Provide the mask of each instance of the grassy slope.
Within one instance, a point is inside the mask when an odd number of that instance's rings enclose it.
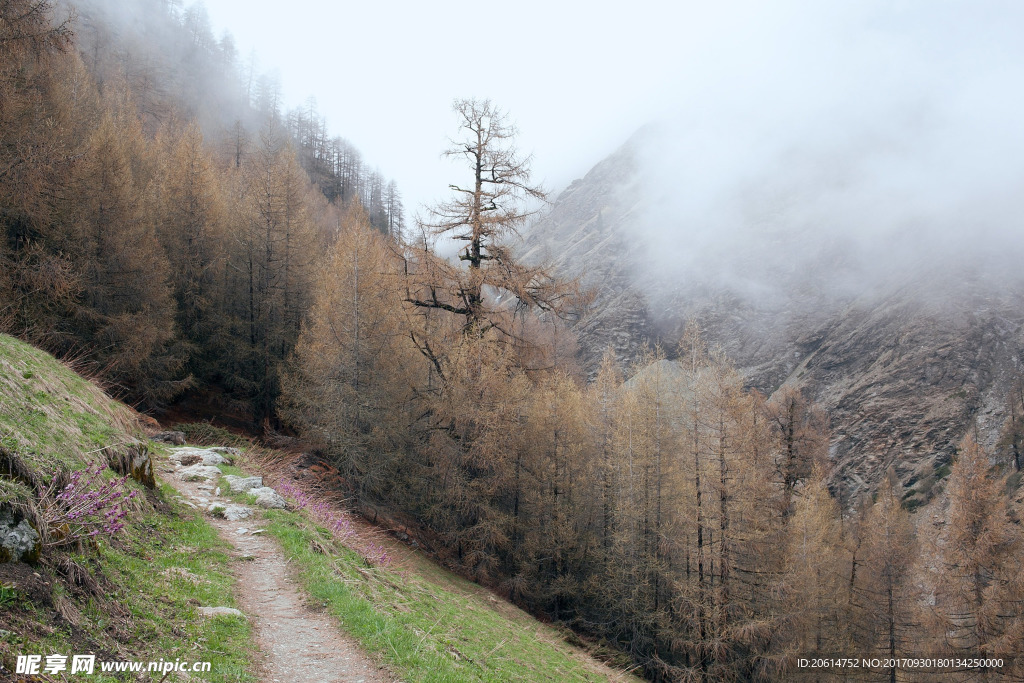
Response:
[[[384,545],[395,560],[390,568],[375,566],[335,540],[328,531],[311,520],[303,511],[270,510],[265,513],[268,532],[278,540],[290,562],[298,569],[300,582],[312,599],[330,612],[369,651],[379,654],[403,680],[432,683],[470,681],[577,681],[638,680],[614,671],[565,641],[563,634],[482,588],[443,569],[427,557],[381,535],[372,541]],[[238,468],[221,467],[226,473],[243,474]]]
[[[489,604],[480,591],[445,587],[452,579],[437,575],[445,573],[436,567],[429,573],[421,573],[423,567],[412,567],[403,574],[369,566],[356,554],[341,548],[328,555],[317,549],[330,545],[328,534],[291,513],[273,511],[269,529],[300,569],[300,580],[313,599],[321,603],[370,650],[380,653],[404,680],[429,682],[470,681],[601,681],[613,679],[610,672],[587,661],[559,638],[557,632],[503,603]]]
[[[10,668],[16,655],[96,652],[101,659],[213,661],[212,675],[203,678],[218,681],[255,680],[249,659],[253,649],[249,625],[241,619],[200,620],[195,613],[197,605],[232,605],[231,560],[210,526],[195,511],[174,505],[174,491],[164,487],[149,496],[124,535],[78,555],[46,558],[41,565],[0,564],[0,631],[0,658]],[[396,570],[374,568],[355,553],[337,544],[300,511],[268,511],[267,526],[297,568],[306,592],[338,618],[342,625],[407,681],[595,681],[620,678],[563,641],[559,632],[399,545],[388,551],[401,556]],[[44,481],[55,468],[77,469],[100,457],[99,449],[140,439],[132,413],[50,356],[9,337],[0,334],[0,445],[18,454]],[[0,504],[31,505],[31,489],[0,473]],[[76,581],[62,574],[61,557],[86,570],[100,590],[89,590],[89,580]]]
[[[173,492],[162,489],[147,494],[128,527],[116,538],[105,539],[77,553],[47,552],[36,567],[18,563],[0,564],[0,644],[0,660],[9,672],[19,654],[97,654],[97,660],[164,660],[212,661],[212,671],[201,678],[216,681],[253,681],[251,632],[248,623],[238,618],[197,619],[197,605],[232,605],[231,561],[214,530],[193,511],[168,504]],[[100,449],[132,442],[140,437],[132,413],[52,357],[8,336],[0,335],[0,445],[14,453],[32,477],[47,482],[54,469],[75,470],[101,459]],[[31,513],[36,502],[30,487],[0,468],[0,503]],[[124,673],[120,678],[96,675],[90,680],[124,680]]]

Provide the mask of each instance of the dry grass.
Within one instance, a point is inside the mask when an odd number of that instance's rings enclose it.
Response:
[[[117,448],[126,444],[137,443],[143,436],[133,411],[112,399],[93,383],[77,374],[67,365],[12,337],[0,334],[0,444],[12,451],[32,453],[32,469],[45,479],[57,467],[66,470],[79,468],[88,462],[103,459],[103,448]]]

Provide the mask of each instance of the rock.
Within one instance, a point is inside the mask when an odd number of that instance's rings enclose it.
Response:
[[[221,475],[220,470],[215,467],[206,465],[196,464],[182,469],[178,472],[178,476],[184,481],[212,481]]]
[[[241,527],[237,529],[236,528],[235,533],[239,535],[244,535],[250,532],[249,531],[246,527]]]
[[[127,445],[123,450],[110,447],[103,449],[108,465],[112,469],[120,474],[129,476],[148,488],[153,489],[156,484],[151,453],[147,444],[140,442]]]
[[[188,466],[196,464],[202,464],[202,457],[197,454],[186,454],[180,456],[175,462],[180,466]]]
[[[129,447],[129,474],[132,478],[150,489],[154,489],[156,485],[152,456],[147,445],[143,443],[140,443]]]
[[[237,448],[219,446],[217,447],[212,447],[210,450],[225,456],[232,465],[234,463],[234,459],[242,454],[241,450]]]
[[[172,449],[169,457],[172,462],[177,462],[185,466],[197,464],[201,464],[209,466],[214,466],[224,464],[230,464],[229,459],[212,449],[208,449],[192,447],[184,447]]]
[[[211,515],[225,519],[229,521],[239,521],[250,517],[255,513],[252,509],[241,505],[233,504],[226,504],[213,503],[208,506],[207,510]]]
[[[20,562],[34,563],[38,560],[41,553],[41,539],[38,533],[26,519],[17,519],[13,511],[6,508],[0,508],[0,562]]]
[[[234,608],[222,607],[199,607],[197,611],[201,616],[211,618],[221,616],[236,617],[245,619],[246,615],[242,612]]]
[[[241,477],[234,475],[225,475],[222,480],[227,483],[231,491],[236,492],[244,492],[253,489],[263,487],[263,478],[258,476],[250,477]]]
[[[273,489],[269,487],[261,487],[248,490],[249,493],[256,496],[256,504],[264,508],[283,509],[287,506],[286,500]]]
[[[162,431],[150,437],[150,440],[157,442],[169,443],[174,445],[181,446],[185,445],[186,441],[184,433],[179,431]]]

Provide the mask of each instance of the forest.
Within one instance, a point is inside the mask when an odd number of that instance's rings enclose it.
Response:
[[[451,196],[407,226],[399,191],[341,138],[331,138],[313,105],[283,114],[272,84],[244,74],[228,40],[215,40],[198,12],[154,2],[196,68],[236,94],[233,119],[212,123],[198,96],[146,69],[67,18],[46,0],[0,0],[0,328],[73,361],[140,408],[157,414],[184,396],[204,396],[256,428],[292,430],[338,470],[352,505],[408,525],[442,562],[535,613],[624,652],[650,681],[818,680],[818,673],[797,667],[799,657],[880,657],[893,664],[862,677],[889,680],[935,680],[900,660],[915,657],[1008,657],[1024,649],[1024,587],[1017,467],[992,465],[989,455],[968,433],[944,479],[943,509],[908,510],[894,476],[869,497],[843,501],[829,476],[828,417],[794,388],[761,396],[691,324],[668,355],[660,349],[626,368],[609,352],[592,382],[576,364],[572,324],[588,306],[586,289],[516,255],[514,239],[545,195],[530,179],[530,159],[518,152],[512,120],[488,100],[456,100],[451,156],[466,174],[451,180]],[[1018,666],[979,674],[994,680],[1022,673]]]

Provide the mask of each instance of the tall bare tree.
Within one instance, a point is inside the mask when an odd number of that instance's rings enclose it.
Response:
[[[467,267],[460,267],[432,256],[426,247],[417,251],[410,273],[415,274],[406,299],[414,306],[442,310],[464,317],[463,332],[482,335],[494,327],[508,332],[501,319],[499,302],[508,294],[516,301],[516,308],[556,309],[569,294],[544,269],[523,264],[511,254],[507,241],[533,212],[527,205],[527,200],[545,200],[545,191],[531,182],[530,157],[521,155],[513,146],[517,130],[489,100],[459,99],[453,106],[460,123],[460,134],[442,156],[466,162],[471,174],[467,186],[452,184],[453,197],[431,209],[428,219],[421,222],[421,231],[427,236],[465,242],[457,258]],[[494,301],[485,301],[490,294]]]

